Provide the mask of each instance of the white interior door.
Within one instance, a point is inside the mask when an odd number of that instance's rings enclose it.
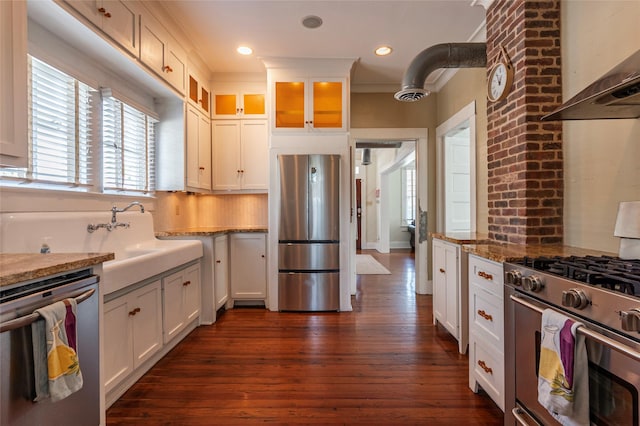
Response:
[[[469,126],[467,125],[457,131],[452,131],[453,135],[446,135],[444,139],[445,149],[445,232],[460,232],[464,231],[469,232],[471,229],[471,221],[470,148]]]
[[[441,232],[476,232],[476,165],[475,142],[476,138],[475,129],[475,102],[471,102],[443,123],[436,128],[436,177],[437,200],[436,207],[437,214],[436,231]]]

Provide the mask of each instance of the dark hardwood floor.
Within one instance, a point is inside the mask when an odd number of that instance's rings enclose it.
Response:
[[[232,425],[239,424],[376,425],[502,425],[502,411],[485,395],[472,393],[468,387],[468,357],[457,353],[457,343],[442,327],[432,325],[432,297],[414,294],[414,255],[406,250],[384,255],[366,250],[391,271],[393,275],[359,275],[357,293],[353,298],[353,312],[331,313],[278,313],[248,308],[228,310],[213,325],[199,327],[143,377],[107,411],[107,425]]]

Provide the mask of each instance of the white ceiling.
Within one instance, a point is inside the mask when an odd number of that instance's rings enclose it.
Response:
[[[398,89],[405,69],[419,52],[435,44],[452,42],[485,41],[484,29],[485,11],[482,6],[472,6],[472,0],[373,1],[369,0],[340,1],[336,0],[320,1],[226,0],[179,0],[159,2],[196,46],[201,58],[213,73],[265,72],[259,57],[313,58],[356,58],[351,84],[354,91],[394,91]],[[316,29],[306,29],[300,22],[308,15],[316,15],[322,18],[324,24]],[[376,57],[373,50],[383,43],[393,48],[392,54],[386,57]],[[240,44],[249,46],[255,51],[251,57],[243,57],[234,51]],[[432,87],[440,73],[432,73],[425,85]]]

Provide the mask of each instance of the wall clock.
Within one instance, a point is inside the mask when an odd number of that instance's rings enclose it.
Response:
[[[501,52],[497,62],[490,71],[488,81],[488,92],[487,96],[490,102],[496,102],[504,99],[510,92],[513,83],[514,71],[510,60],[503,46],[501,46]]]

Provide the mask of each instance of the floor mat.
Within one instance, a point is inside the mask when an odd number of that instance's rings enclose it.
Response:
[[[370,255],[362,254],[356,254],[356,274],[391,274],[389,270],[388,270],[381,264]]]

